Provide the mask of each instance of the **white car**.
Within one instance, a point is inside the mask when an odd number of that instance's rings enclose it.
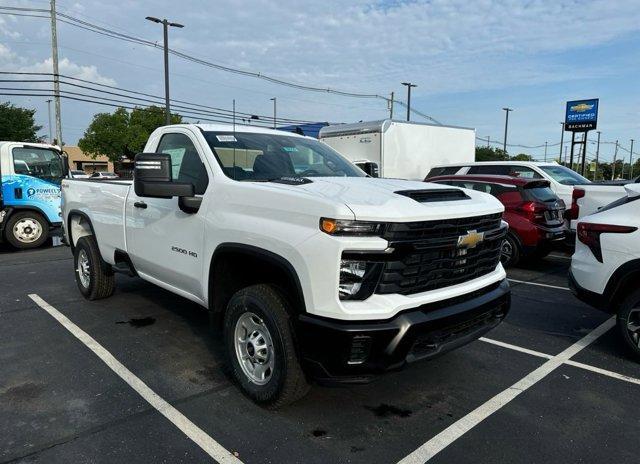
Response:
[[[89,178],[93,179],[108,180],[112,180],[120,178],[117,174],[109,172],[96,171],[89,176]]]
[[[493,175],[506,175],[532,179],[545,179],[549,181],[551,190],[564,202],[567,209],[566,218],[567,225],[574,233],[577,219],[595,212],[600,208],[624,196],[625,192],[623,186],[600,183],[594,183],[572,170],[555,162],[496,161],[488,161],[460,164],[435,166],[428,174],[426,180],[432,177],[444,175],[486,174]]]
[[[327,145],[311,138],[264,128],[242,126],[186,124],[160,127],[151,134],[143,153],[136,156],[133,182],[125,179],[111,182],[63,181],[63,218],[67,239],[73,250],[78,289],[89,300],[111,296],[114,290],[113,271],[135,275],[204,306],[220,321],[232,372],[244,392],[256,402],[274,407],[291,402],[306,393],[308,377],[357,382],[369,380],[376,374],[440,354],[476,339],[502,321],[510,306],[509,289],[500,260],[501,245],[507,231],[501,202],[486,193],[441,185],[393,179],[372,179]]]
[[[85,171],[81,170],[70,170],[69,173],[69,177],[75,179],[86,179],[90,177]]]
[[[583,301],[595,307],[617,315],[618,325],[624,340],[632,349],[636,355],[640,357],[640,184],[629,184],[625,186],[627,195],[603,208],[597,213],[579,220],[577,228],[577,240],[575,252],[572,258],[569,282],[574,294]]]

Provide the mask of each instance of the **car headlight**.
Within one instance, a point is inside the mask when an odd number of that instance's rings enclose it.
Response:
[[[340,300],[363,300],[369,297],[373,292],[378,281],[381,269],[381,263],[360,260],[342,259],[340,264],[339,293]]]
[[[327,218],[320,218],[320,230],[330,235],[353,236],[379,236],[383,230],[384,225],[383,223],[364,221],[335,219]]]

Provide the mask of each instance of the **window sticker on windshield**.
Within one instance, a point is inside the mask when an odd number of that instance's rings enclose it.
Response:
[[[298,152],[298,148],[294,146],[295,147],[282,147],[282,150],[286,152]]]
[[[232,135],[217,135],[216,137],[219,142],[237,142],[237,139]]]

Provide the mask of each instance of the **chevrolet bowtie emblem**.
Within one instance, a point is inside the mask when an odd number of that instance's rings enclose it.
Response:
[[[475,248],[479,244],[484,241],[484,232],[477,232],[476,230],[468,231],[466,235],[462,235],[458,237],[457,248]]]

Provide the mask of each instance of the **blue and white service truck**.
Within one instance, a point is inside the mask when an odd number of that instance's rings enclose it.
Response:
[[[61,232],[60,204],[61,200],[61,180],[68,175],[68,160],[59,147],[47,144],[4,141],[0,143],[0,242],[5,241],[19,249],[35,248],[43,244],[51,236]]]

